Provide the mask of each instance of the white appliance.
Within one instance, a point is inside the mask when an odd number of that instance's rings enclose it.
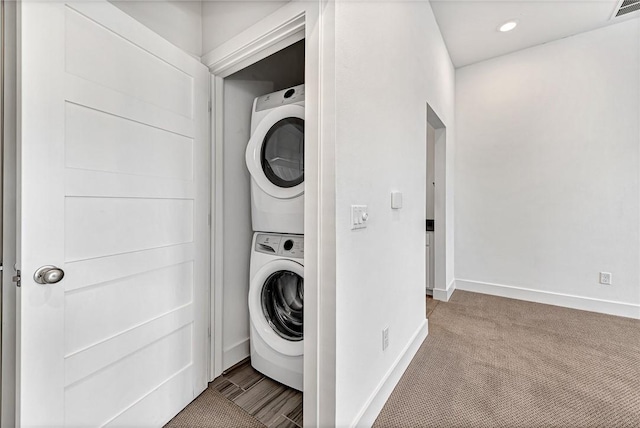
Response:
[[[253,238],[250,268],[250,284],[248,301],[251,328],[250,333],[251,363],[255,369],[274,380],[301,391],[303,387],[303,353],[304,343],[303,339],[304,255],[304,236],[264,233],[255,233]]]
[[[304,234],[304,84],[295,87],[258,97],[254,100],[251,124],[251,137],[246,148],[246,163],[251,176],[251,202],[253,231]]]

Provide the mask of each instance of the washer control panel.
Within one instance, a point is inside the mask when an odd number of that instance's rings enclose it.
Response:
[[[255,111],[258,112],[263,110],[270,109],[280,106],[291,104],[304,101],[304,85],[300,85],[294,87],[258,97],[255,101]]]
[[[299,235],[262,234],[258,234],[255,241],[255,251],[263,253],[292,258],[304,258],[304,237]]]

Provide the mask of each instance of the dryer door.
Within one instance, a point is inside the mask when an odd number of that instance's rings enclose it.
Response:
[[[263,266],[252,279],[249,295],[249,307],[251,321],[263,340],[276,351],[285,355],[294,356],[303,355],[303,316],[304,282],[303,266],[298,263],[288,259],[277,259]]]
[[[289,105],[276,108],[271,112],[259,123],[248,144],[246,154],[247,166],[253,178],[262,190],[274,197],[286,199],[301,195],[304,190],[304,107],[297,105]]]
[[[260,158],[263,172],[269,181],[279,187],[286,188],[290,188],[302,183],[304,179],[304,120],[296,117],[290,117],[281,120],[274,124],[269,130],[263,140]]]

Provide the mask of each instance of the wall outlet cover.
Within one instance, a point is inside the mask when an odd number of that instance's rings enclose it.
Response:
[[[612,283],[612,274],[608,272],[600,272],[599,276],[599,280],[600,284],[607,285],[611,285]]]

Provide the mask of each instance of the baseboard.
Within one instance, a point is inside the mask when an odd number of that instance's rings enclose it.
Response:
[[[222,357],[222,370],[224,371],[250,356],[250,341],[248,337],[234,344],[228,348],[223,350]]]
[[[367,401],[352,423],[351,427],[371,427],[397,384],[428,334],[428,322],[426,318],[416,331],[401,353]]]
[[[460,279],[456,279],[456,288],[462,290],[533,302],[540,303],[606,314],[638,319],[640,319],[640,305],[636,305],[622,302],[604,300],[572,295],[551,292],[506,285]]]
[[[456,281],[452,280],[448,285],[446,290],[444,290],[436,288],[433,289],[433,299],[448,302],[451,296],[456,288]]]

